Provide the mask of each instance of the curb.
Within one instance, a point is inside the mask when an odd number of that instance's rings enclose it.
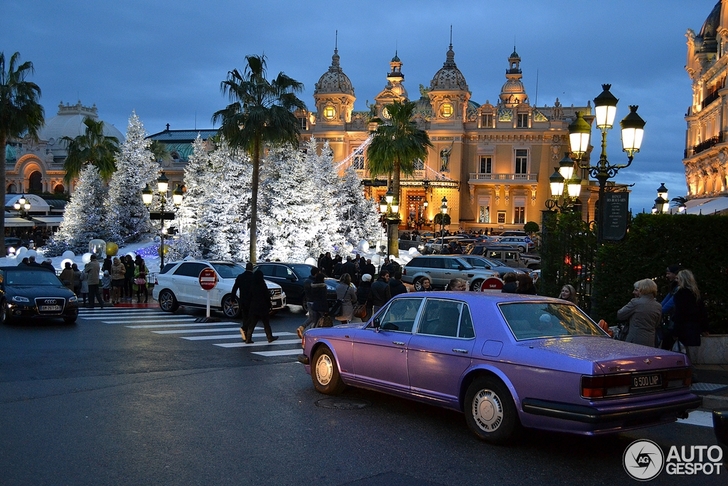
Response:
[[[713,410],[720,409],[724,409],[728,410],[728,397],[724,396],[712,395],[703,395],[703,402],[700,408],[703,409]]]

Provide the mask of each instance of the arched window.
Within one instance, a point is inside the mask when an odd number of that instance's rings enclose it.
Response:
[[[6,194],[15,194],[16,192],[16,188],[15,184],[11,184],[7,186]]]
[[[65,187],[62,185],[64,184],[58,184],[53,188],[53,192],[57,194],[63,194],[65,191]]]
[[[35,171],[29,175],[29,192],[34,193],[43,193],[42,180],[42,175],[39,171]]]

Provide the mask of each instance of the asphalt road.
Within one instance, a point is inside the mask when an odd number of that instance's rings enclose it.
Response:
[[[203,332],[195,319],[205,313],[167,315],[155,310],[111,310],[85,314],[74,327],[55,323],[0,327],[0,483],[4,485],[242,485],[397,485],[542,484],[635,485],[622,467],[622,456],[629,444],[638,439],[652,439],[666,451],[673,445],[715,445],[712,428],[679,423],[602,438],[589,438],[530,431],[512,446],[498,447],[480,442],[467,428],[461,414],[371,392],[350,389],[337,399],[317,394],[295,355],[298,349],[295,329],[305,317],[298,311],[281,313],[272,319],[273,331],[281,337],[269,346],[260,332],[255,345],[242,345],[235,323],[210,323]],[[725,485],[726,470],[720,475],[661,475],[650,484]]]

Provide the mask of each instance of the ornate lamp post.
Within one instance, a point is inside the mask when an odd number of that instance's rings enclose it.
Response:
[[[550,185],[551,198],[546,200],[545,205],[551,212],[555,208],[562,211],[573,210],[575,201],[580,196],[582,180],[578,176],[574,170],[574,161],[569,157],[567,153],[549,179]],[[566,193],[563,192],[566,188]]]
[[[658,214],[662,214],[667,212],[669,207],[668,190],[662,182],[661,185],[657,190],[657,197],[655,200],[654,213]]]
[[[446,197],[444,195],[440,209],[441,215],[441,243],[440,252],[442,253],[444,249],[444,236],[445,216],[448,211],[448,206]]]
[[[165,251],[164,244],[165,236],[167,231],[165,227],[165,221],[174,219],[174,213],[169,213],[165,212],[165,205],[167,201],[169,184],[169,180],[162,170],[157,182],[157,191],[159,195],[160,209],[159,213],[150,212],[151,219],[160,219],[160,272],[164,265],[164,255]],[[142,198],[145,205],[150,207],[153,201],[154,194],[148,184],[142,192]],[[173,193],[173,203],[175,207],[181,205],[183,193],[179,185]]]
[[[584,119],[581,113],[577,111],[577,119],[569,126],[570,142],[571,150],[575,157],[580,168],[588,170],[591,177],[597,179],[599,186],[599,196],[597,216],[597,243],[602,244],[604,232],[604,196],[606,183],[608,179],[615,177],[618,171],[629,166],[632,162],[635,153],[639,152],[643,138],[645,121],[637,113],[638,106],[630,104],[630,112],[621,122],[623,152],[627,152],[628,160],[626,164],[611,164],[607,158],[607,132],[613,127],[618,99],[613,96],[609,90],[612,85],[604,83],[602,93],[594,99],[596,120],[596,126],[600,129],[602,134],[600,159],[595,166],[582,161],[583,155],[588,151],[591,127]]]
[[[398,226],[400,222],[399,213],[399,204],[390,188],[384,197],[380,201],[380,212],[382,215],[384,225],[385,223],[387,238],[387,257],[391,256],[391,234],[393,226]]]
[[[30,202],[26,199],[24,195],[20,195],[22,196],[14,203],[14,209],[19,212],[19,217],[26,218],[31,207]]]

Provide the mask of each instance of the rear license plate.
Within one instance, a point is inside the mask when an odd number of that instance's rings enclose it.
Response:
[[[657,373],[647,373],[645,374],[638,374],[632,376],[632,384],[631,389],[634,390],[657,387],[662,387],[662,379],[661,374]]]
[[[61,306],[57,305],[42,305],[39,310],[42,312],[57,312],[61,311]]]

